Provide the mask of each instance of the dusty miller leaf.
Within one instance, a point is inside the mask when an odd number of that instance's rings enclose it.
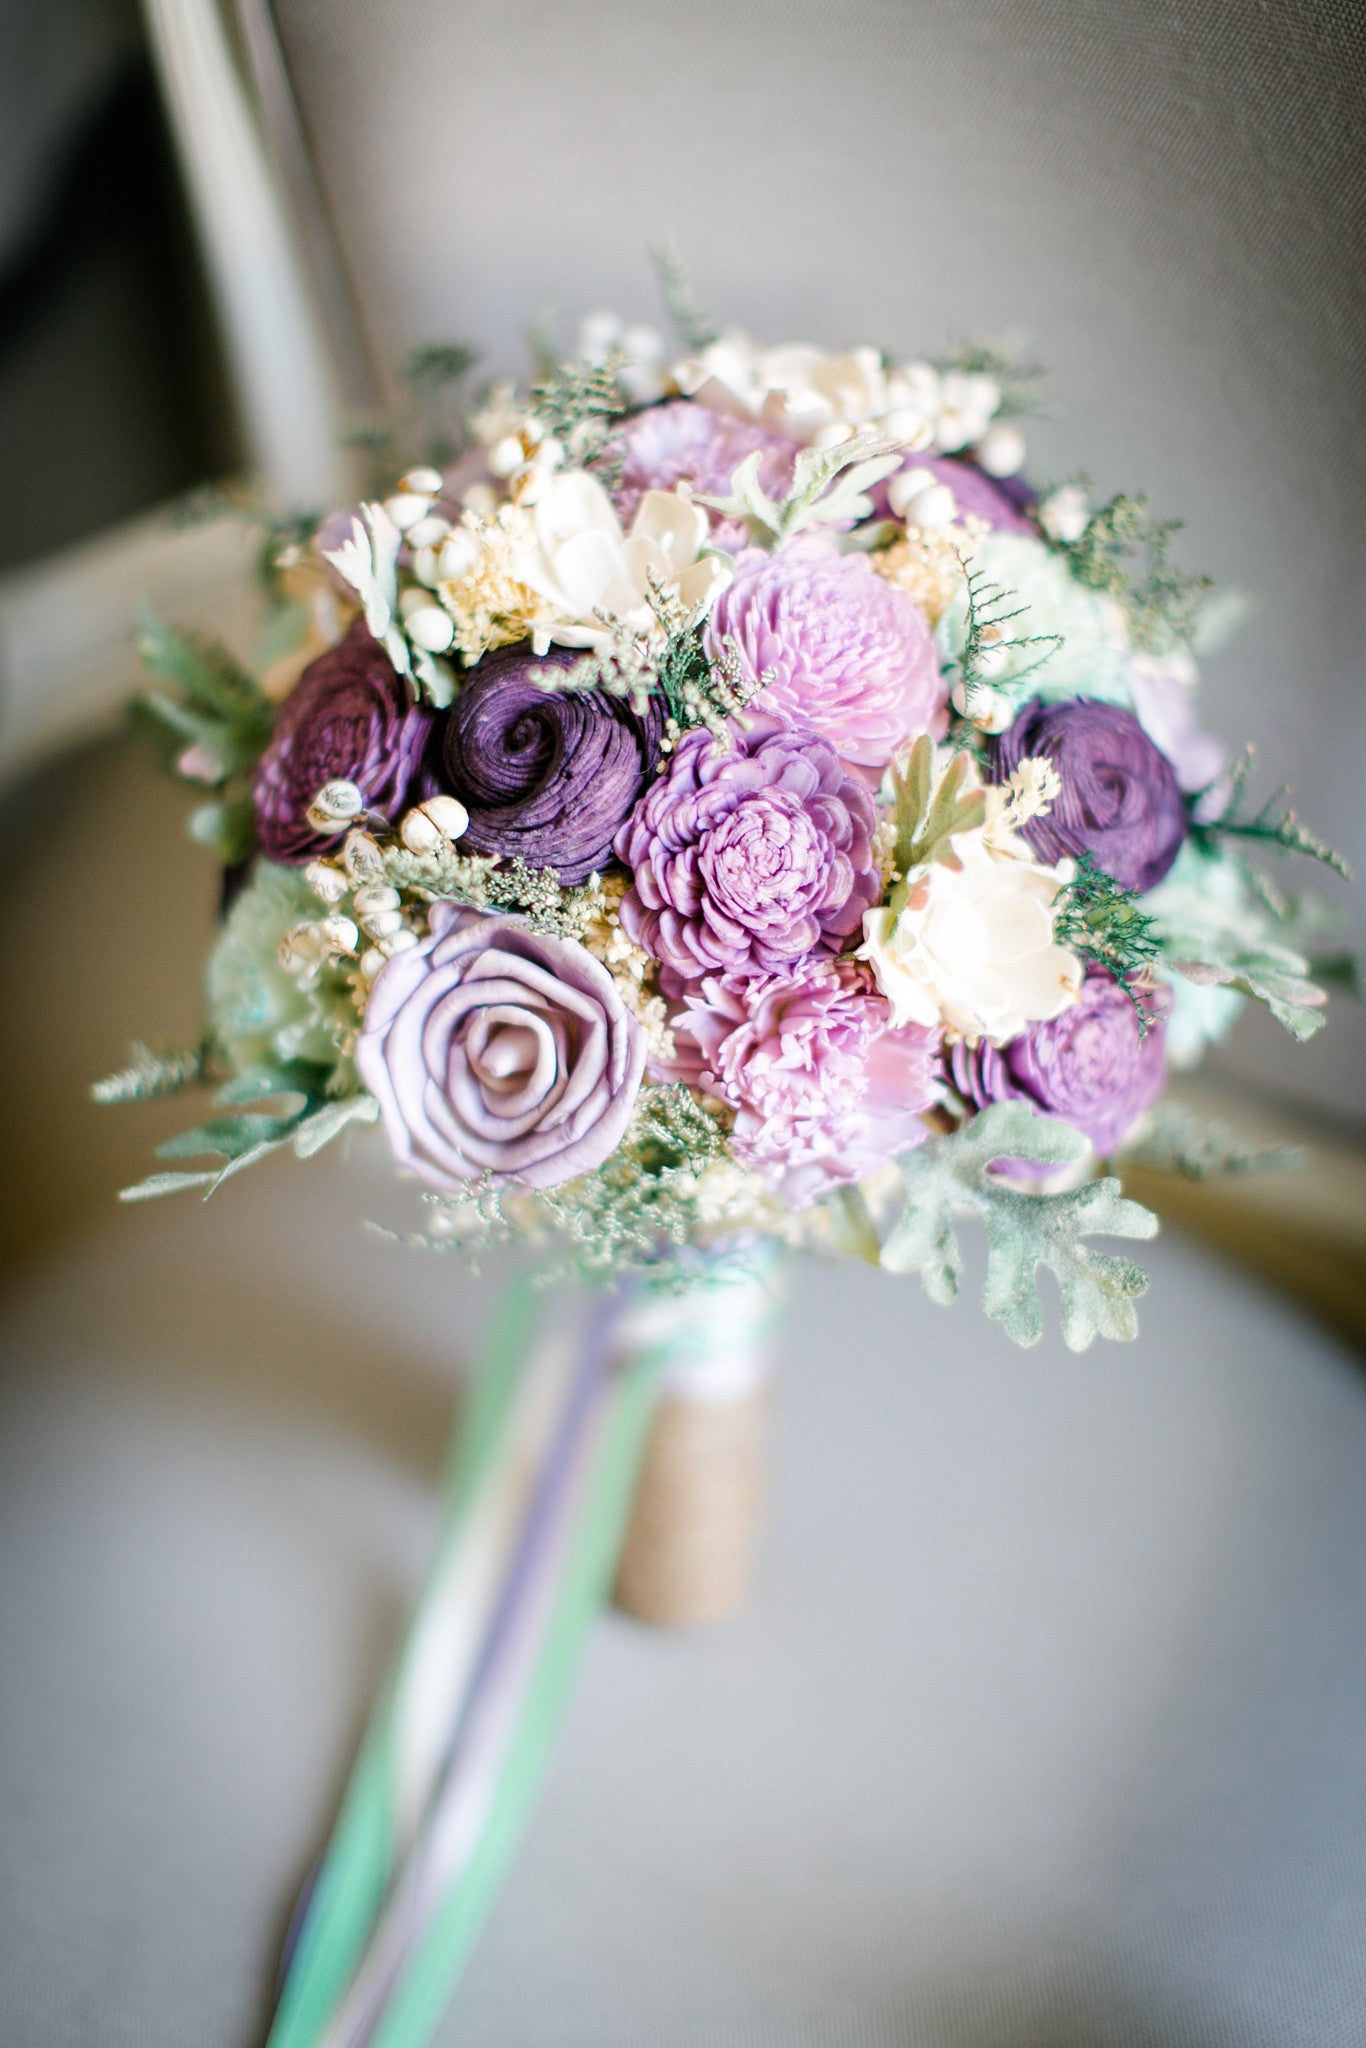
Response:
[[[880,1263],[896,1273],[918,1272],[930,1298],[944,1305],[956,1299],[963,1263],[954,1223],[963,1214],[977,1215],[987,1230],[989,1255],[982,1305],[1016,1343],[1028,1348],[1040,1339],[1044,1323],[1036,1273],[1041,1265],[1053,1272],[1061,1293],[1064,1342],[1074,1351],[1085,1350],[1097,1335],[1125,1341],[1137,1335],[1135,1301],[1147,1286],[1146,1274],[1130,1260],[1090,1250],[1081,1240],[1095,1233],[1146,1240],[1157,1232],[1157,1218],[1138,1204],[1122,1197],[1118,1181],[1107,1177],[1066,1193],[1047,1195],[1027,1191],[991,1172],[993,1162],[1014,1157],[1060,1166],[1083,1158],[1089,1142],[1066,1124],[1040,1116],[1022,1102],[990,1106],[952,1135],[927,1143],[901,1161],[906,1206],[884,1241]]]

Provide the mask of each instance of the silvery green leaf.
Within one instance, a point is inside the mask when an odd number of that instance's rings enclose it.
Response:
[[[204,1187],[215,1182],[218,1175],[208,1172],[185,1172],[174,1171],[155,1174],[134,1185],[120,1191],[119,1200],[128,1203],[147,1200],[197,1187]]]
[[[1162,1102],[1142,1121],[1134,1137],[1123,1145],[1121,1160],[1126,1167],[1131,1164],[1192,1179],[1265,1172],[1291,1172],[1304,1170],[1308,1156],[1303,1147],[1281,1144],[1266,1145],[1244,1137],[1221,1121],[1196,1115],[1178,1103]]]
[[[294,1131],[293,1145],[296,1156],[302,1159],[311,1158],[353,1122],[374,1122],[379,1114],[379,1103],[370,1095],[360,1094],[324,1105],[303,1119]]]
[[[237,1159],[263,1143],[273,1142],[294,1128],[298,1121],[296,1115],[274,1116],[264,1112],[240,1112],[235,1115],[211,1119],[189,1131],[175,1135],[157,1147],[158,1157],[172,1159],[189,1158],[205,1154],[217,1154],[229,1159]]]
[[[906,1204],[883,1244],[880,1262],[893,1272],[918,1272],[931,1298],[944,1305],[956,1299],[963,1264],[954,1221],[963,1214],[976,1215],[986,1227],[989,1258],[982,1305],[1016,1343],[1028,1347],[1039,1341],[1044,1323],[1036,1271],[1045,1265],[1054,1275],[1062,1297],[1063,1337],[1070,1350],[1084,1350],[1097,1335],[1123,1340],[1136,1335],[1135,1299],[1146,1289],[1146,1275],[1132,1261],[1091,1251],[1081,1239],[1096,1234],[1146,1239],[1156,1234],[1157,1220],[1149,1211],[1122,1196],[1116,1179],[1097,1180],[1071,1191],[1051,1195],[1028,1191],[992,1172],[994,1162],[1017,1157],[1055,1166],[1080,1161],[1090,1150],[1087,1139],[1066,1125],[1017,1102],[991,1105],[950,1136],[932,1140],[900,1162]]]
[[[448,709],[453,702],[455,694],[455,677],[450,665],[425,649],[412,650],[413,674],[421,686],[429,703],[436,709]]]
[[[1263,1003],[1274,1018],[1301,1043],[1316,1034],[1326,1024],[1326,992],[1302,974],[1308,963],[1284,948],[1251,948],[1218,965],[1201,962],[1179,961],[1171,963],[1174,970],[1199,986],[1224,985]]]

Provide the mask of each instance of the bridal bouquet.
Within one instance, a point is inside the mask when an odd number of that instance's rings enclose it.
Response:
[[[985,1307],[1023,1344],[1041,1332],[1037,1268],[1055,1272],[1068,1344],[1132,1335],[1141,1269],[1085,1243],[1090,1234],[1147,1237],[1156,1225],[1098,1169],[1128,1145],[1174,1142],[1154,1110],[1168,1065],[1187,1065],[1250,999],[1303,1038],[1323,1022],[1308,915],[1250,864],[1258,845],[1335,860],[1280,804],[1246,810],[1246,775],[1197,722],[1195,649],[1216,606],[1170,559],[1171,526],[1128,495],[1095,506],[1077,481],[1038,492],[1022,480],[1021,391],[1009,365],[982,351],[939,365],[689,332],[689,353],[667,363],[659,335],[599,316],[585,323],[575,358],[524,395],[497,385],[468,419],[460,459],[408,469],[391,492],[271,545],[276,614],[259,680],[182,636],[152,631],[146,651],[163,684],[145,700],[184,776],[214,787],[193,828],[223,851],[230,907],[207,973],[207,1035],[188,1058],[141,1059],[106,1095],[212,1079],[222,1113],[162,1149],[174,1158],[217,1152],[220,1168],[160,1173],[131,1194],[213,1186],[274,1147],[311,1153],[350,1123],[380,1119],[396,1160],[430,1191],[426,1242],[477,1248],[503,1237],[559,1235],[580,1267],[605,1276],[767,1239],[856,1252],[952,1298],[959,1273],[956,1218],[975,1213],[989,1236]]]
[[[1056,1276],[1067,1344],[1133,1336],[1142,1270],[1088,1240],[1150,1237],[1157,1225],[1104,1168],[1137,1149],[1193,1171],[1219,1164],[1221,1145],[1159,1105],[1167,1068],[1191,1063],[1251,1000],[1303,1039],[1324,1021],[1317,919],[1253,864],[1259,849],[1337,861],[1278,799],[1249,808],[1248,775],[1198,723],[1196,653],[1219,621],[1203,583],[1172,565],[1172,526],[1125,494],[1094,504],[1083,482],[1025,483],[1019,377],[991,354],[909,363],[700,332],[683,308],[682,352],[601,316],[527,394],[489,389],[454,445],[349,510],[268,535],[264,567],[275,605],[256,676],[191,637],[149,625],[144,648],[156,682],[141,706],[181,775],[208,788],[191,828],[223,858],[225,915],[207,970],[204,1038],[183,1054],[145,1051],[97,1091],[110,1100],[211,1085],[215,1114],[161,1150],[173,1163],[129,1195],[216,1187],[274,1149],[308,1156],[355,1124],[377,1123],[429,1208],[418,1242],[474,1252],[505,1239],[544,1241],[552,1265],[610,1285],[578,1290],[579,1330],[514,1289],[459,1438],[433,1572],[293,1934],[270,2048],[421,2048],[439,2022],[527,1811],[583,1639],[619,1551],[655,1387],[753,1361],[774,1245],[858,1255],[954,1297],[963,1217],[986,1227],[985,1309],[1024,1345],[1041,1335],[1040,1267]]]

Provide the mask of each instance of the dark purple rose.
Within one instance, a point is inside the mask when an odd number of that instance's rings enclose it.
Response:
[[[1025,757],[1046,755],[1054,762],[1063,786],[1049,813],[1024,825],[1022,835],[1045,863],[1086,854],[1125,888],[1142,893],[1154,888],[1172,867],[1187,834],[1185,807],[1173,768],[1129,711],[1107,702],[1078,697],[1049,704],[1031,699],[995,745],[993,779],[1001,783]]]
[[[1164,1025],[1153,1021],[1141,1037],[1136,1008],[1121,988],[1106,974],[1089,973],[1075,1005],[1054,1019],[1031,1026],[1000,1049],[984,1041],[973,1047],[959,1042],[949,1056],[950,1078],[963,1098],[981,1109],[995,1102],[1022,1098],[1084,1133],[1102,1156],[1113,1151],[1160,1092],[1164,1078]],[[1161,992],[1144,997],[1149,1012],[1163,1006]]]
[[[636,1100],[648,1050],[644,1029],[627,1010],[608,971],[581,946],[568,938],[532,933],[516,918],[494,917],[442,903],[433,907],[427,940],[389,959],[374,982],[356,1052],[357,1073],[381,1106],[387,1136],[399,1161],[441,1189],[484,1176],[537,1188],[553,1186],[599,1166],[620,1144]]]
[[[268,859],[281,864],[304,864],[335,842],[314,832],[305,814],[317,793],[328,781],[346,779],[358,785],[369,809],[391,819],[410,797],[427,793],[421,778],[423,758],[435,724],[430,714],[413,702],[406,681],[396,673],[383,647],[370,635],[362,620],[355,623],[344,640],[307,666],[281,708],[274,735],[258,767],[253,793],[259,842]]]
[[[466,807],[471,819],[461,842],[461,852],[521,858],[531,866],[553,868],[566,886],[576,884],[610,864],[614,836],[637,802],[656,753],[663,726],[663,709],[653,700],[643,719],[625,701],[597,691],[552,692],[534,680],[534,670],[571,667],[579,657],[561,650],[536,658],[523,647],[483,658],[465,679],[445,724],[442,752],[446,784]]]
[[[653,785],[616,841],[617,852],[634,876],[619,913],[626,933],[686,982],[711,974],[778,971],[818,951],[836,953],[881,894],[881,877],[871,845],[876,809],[867,788],[814,731],[751,712],[747,729],[732,726],[729,751],[700,728],[687,734],[674,752],[668,774]]]

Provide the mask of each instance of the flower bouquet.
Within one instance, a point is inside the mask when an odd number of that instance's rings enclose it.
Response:
[[[149,626],[147,718],[182,776],[209,787],[191,826],[224,860],[225,918],[207,969],[207,1029],[186,1054],[139,1053],[105,1100],[212,1085],[216,1114],[161,1149],[173,1163],[128,1196],[217,1186],[275,1149],[309,1156],[352,1126],[375,1122],[425,1198],[420,1244],[472,1252],[511,1239],[543,1245],[542,1267],[596,1283],[552,1319],[534,1287],[511,1293],[452,1462],[449,1514],[426,1595],[294,1933],[273,2048],[417,2044],[437,2022],[517,1832],[589,1619],[612,1574],[656,1387],[710,1374],[752,1385],[778,1249],[858,1256],[955,1297],[964,1217],[986,1228],[985,1311],[1026,1346],[1041,1335],[1040,1267],[1056,1277],[1067,1344],[1133,1336],[1141,1268],[1089,1240],[1150,1237],[1157,1225],[1103,1168],[1127,1148],[1208,1167],[1219,1149],[1158,1106],[1167,1067],[1190,1064],[1251,1000],[1303,1039],[1324,1021],[1312,915],[1252,865],[1259,847],[1340,864],[1280,802],[1248,808],[1247,775],[1197,723],[1195,655],[1218,612],[1142,499],[1023,481],[1025,376],[988,351],[907,363],[708,333],[676,293],[680,349],[600,315],[527,394],[495,385],[470,412],[461,439],[352,511],[270,532],[263,559],[275,607],[256,677],[188,636]]]

